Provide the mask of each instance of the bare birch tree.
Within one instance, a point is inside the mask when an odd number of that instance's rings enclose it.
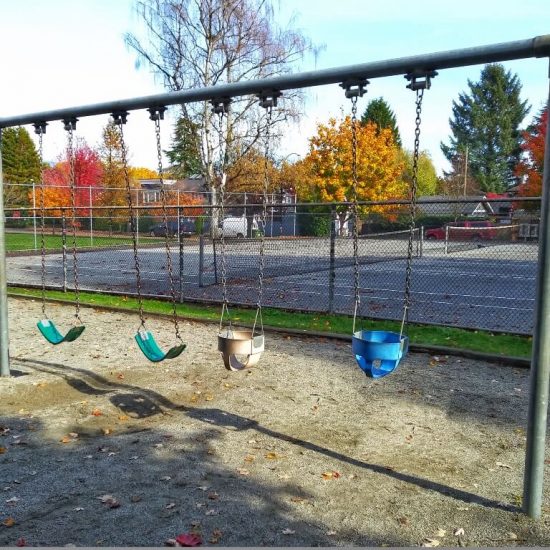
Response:
[[[269,0],[137,0],[137,11],[146,31],[145,38],[134,34],[126,34],[126,42],[138,55],[138,63],[145,63],[161,78],[165,87],[172,91],[193,88],[198,88],[280,75],[290,72],[292,65],[301,59],[313,46],[298,30],[280,28],[275,21],[272,5]],[[266,115],[255,97],[240,97],[233,100],[219,141],[217,115],[212,114],[212,106],[206,102],[181,105],[181,115],[194,123],[197,128],[197,148],[200,152],[202,172],[215,204],[218,184],[215,167],[222,155],[228,164],[233,164],[257,145],[266,131]],[[273,112],[272,133],[276,141],[281,123],[299,118],[301,103],[300,92],[286,92]]]

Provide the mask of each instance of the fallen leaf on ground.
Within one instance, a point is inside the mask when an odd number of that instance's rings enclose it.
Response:
[[[435,536],[438,537],[445,537],[446,533],[446,530],[442,529],[443,528],[438,528],[438,529]]]
[[[74,511],[84,511],[84,508],[82,507],[78,507],[74,508]]]
[[[211,516],[218,515],[219,513],[218,511],[214,509],[209,509],[211,510],[207,510],[205,513],[206,516]]]
[[[322,474],[323,479],[327,480],[332,479],[337,479],[339,478],[341,474],[339,472],[335,471],[327,471],[323,473]]]
[[[20,500],[19,498],[14,496],[6,500],[6,504],[10,505],[14,505]]]
[[[129,417],[126,415],[119,415],[118,420],[121,421],[125,421],[129,420]]]
[[[212,533],[212,535],[209,541],[212,544],[217,544],[220,538],[222,537],[223,533],[221,530],[217,529],[215,529]]]
[[[334,536],[338,533],[337,532],[333,530],[329,530],[326,534],[328,536]]]
[[[208,494],[207,498],[211,500],[218,500],[219,498],[219,494],[215,491]]]
[[[134,503],[140,502],[142,499],[142,497],[138,495],[135,495],[130,497],[131,502]]]
[[[244,459],[245,462],[249,462],[249,463],[254,461],[255,460],[255,456],[253,455],[247,455]]]
[[[453,535],[456,536],[462,536],[466,533],[465,532],[463,528],[458,528],[454,530]]]
[[[162,481],[170,481],[172,479],[171,476],[164,476],[159,479]]]
[[[240,475],[246,476],[250,475],[250,471],[249,470],[244,468],[241,468],[237,470]]]
[[[409,523],[409,519],[406,517],[401,517],[397,519],[398,523],[402,525],[408,525]]]
[[[440,541],[436,539],[427,538],[423,540],[421,546],[424,547],[437,547],[440,545]]]
[[[286,528],[282,530],[282,534],[287,535],[291,535],[295,534],[295,530],[293,530],[289,528]]]
[[[164,507],[167,509],[171,509],[175,508],[176,504],[177,503],[172,502],[170,503],[169,503]]]
[[[120,503],[114,496],[107,494],[99,497],[95,497],[98,499],[109,508],[116,508],[120,507]]]
[[[176,543],[180,546],[187,547],[193,547],[198,546],[202,544],[202,539],[198,535],[189,533],[179,534],[175,539]]]
[[[110,428],[102,428],[102,433],[105,435],[109,435],[113,433],[113,430]]]
[[[21,537],[16,541],[15,546],[19,547],[23,547],[27,546],[25,538]]]
[[[11,517],[9,517],[2,521],[2,524],[7,527],[11,527],[15,525],[16,523],[16,521]]]
[[[1,447],[0,445],[0,454],[3,454],[7,452],[7,449],[5,447]]]
[[[509,540],[517,540],[518,537],[517,534],[516,534],[512,532],[508,532],[506,535]]]
[[[496,466],[501,467],[499,468],[510,469],[511,471],[512,467],[511,466],[501,462],[496,462]]]
[[[91,415],[94,416],[102,416],[103,413],[102,413],[100,409],[95,408],[95,409],[92,410]]]
[[[269,460],[274,460],[282,458],[284,458],[284,456],[282,455],[280,455],[274,452],[270,452],[265,454],[265,458]]]

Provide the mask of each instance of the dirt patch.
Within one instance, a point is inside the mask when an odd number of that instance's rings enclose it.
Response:
[[[12,299],[10,303],[12,378],[0,379],[0,426],[0,545],[12,545],[22,536],[28,545],[157,546],[183,532],[199,533],[205,544],[270,546],[417,545],[434,538],[442,546],[469,545],[473,546],[550,545],[548,494],[542,519],[536,523],[520,514],[528,389],[528,371],[454,358],[435,360],[428,355],[411,354],[394,374],[377,382],[366,378],[355,365],[347,343],[267,335],[266,351],[258,368],[242,373],[227,373],[216,349],[216,327],[186,322],[182,329],[189,347],[179,359],[155,365],[145,361],[131,338],[138,325],[136,315],[85,310],[86,329],[79,341],[54,347],[43,342],[34,325],[41,315],[39,303]],[[169,322],[152,318],[149,324],[165,346],[172,344]],[[72,311],[65,306],[51,305],[51,317],[61,326],[70,326]]]

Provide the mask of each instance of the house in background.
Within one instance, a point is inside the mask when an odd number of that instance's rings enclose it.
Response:
[[[164,190],[171,193],[189,193],[198,196],[204,196],[204,203],[208,203],[208,194],[205,188],[204,178],[201,176],[193,176],[182,180],[164,179]],[[150,204],[159,203],[161,199],[161,183],[159,178],[143,179],[138,180],[140,185],[141,190],[139,200],[141,204]]]
[[[442,201],[425,204],[419,203],[418,206],[419,213],[426,216],[457,217],[484,218],[495,214],[490,202],[487,202],[487,197],[483,195],[457,197],[444,195],[435,195],[431,196],[419,197],[419,201],[425,200],[430,201]],[[462,199],[469,202],[453,202]]]

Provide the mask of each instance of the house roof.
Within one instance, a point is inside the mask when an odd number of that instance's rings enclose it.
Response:
[[[418,209],[423,213],[427,215],[444,216],[462,215],[463,216],[477,216],[490,215],[494,213],[490,203],[486,202],[486,197],[482,195],[458,197],[454,197],[443,195],[434,195],[432,196],[419,197],[419,201],[424,199],[430,201],[442,201],[438,202],[422,203],[418,204]],[[454,202],[455,200],[463,197],[466,202]],[[454,201],[452,202],[445,202],[450,200]]]

